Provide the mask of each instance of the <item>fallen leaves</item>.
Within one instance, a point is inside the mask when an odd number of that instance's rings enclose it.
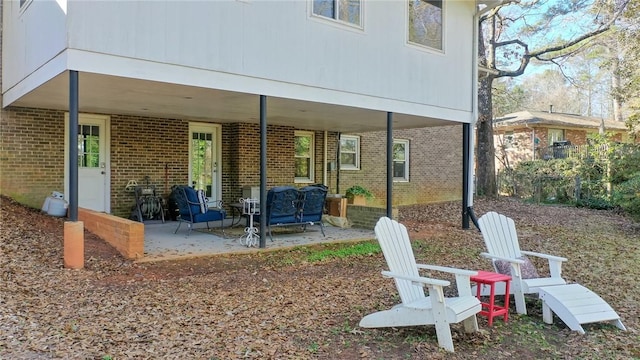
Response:
[[[113,249],[90,233],[85,234],[86,269],[79,271],[62,269],[62,221],[20,206],[3,197],[0,213],[0,358],[111,358],[276,359],[324,358],[329,359],[399,359],[414,358],[481,359],[558,357],[571,358],[637,358],[640,287],[638,227],[614,213],[564,207],[533,206],[508,199],[498,201],[478,200],[475,205],[477,215],[492,210],[505,213],[516,221],[523,248],[565,256],[570,259],[564,268],[565,276],[596,291],[618,311],[629,331],[624,333],[607,325],[590,325],[585,336],[577,336],[558,321],[551,326],[542,323],[540,308],[534,306],[529,317],[511,316],[507,324],[499,322],[489,329],[484,318],[479,319],[481,332],[467,335],[457,324],[452,326],[457,353],[449,355],[438,348],[433,327],[390,329],[362,329],[357,326],[360,319],[368,313],[390,307],[400,302],[392,280],[381,277],[380,272],[386,265],[381,254],[308,263],[307,252],[275,252],[140,264],[124,261]],[[416,258],[422,262],[473,269],[490,269],[490,263],[477,255],[483,250],[482,236],[474,229],[460,229],[460,203],[402,208],[401,217],[415,243]]]

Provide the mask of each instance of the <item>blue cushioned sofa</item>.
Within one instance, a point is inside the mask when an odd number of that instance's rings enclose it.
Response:
[[[308,186],[300,189],[290,186],[278,186],[270,189],[267,193],[266,217],[267,229],[270,239],[273,240],[271,228],[275,226],[289,226],[296,225],[301,226],[305,231],[307,225],[319,225],[323,236],[325,236],[324,227],[322,220],[324,205],[327,193],[327,189],[320,186]],[[254,217],[254,222],[259,223],[261,218],[257,213]]]

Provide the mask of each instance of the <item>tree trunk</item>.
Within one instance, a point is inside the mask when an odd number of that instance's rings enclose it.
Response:
[[[477,147],[477,155],[476,172],[477,190],[478,194],[493,197],[497,196],[497,189],[495,169],[495,153],[492,120],[492,84],[494,77],[490,75],[479,80],[478,97]]]
[[[486,77],[481,77],[478,81],[478,117],[476,127],[476,142],[477,146],[476,157],[476,187],[478,195],[483,195],[491,197],[495,197],[497,193],[495,170],[495,153],[492,120],[493,116],[492,103],[492,83],[494,79],[494,75],[488,73]],[[490,44],[488,48],[485,45],[481,23],[479,29],[478,58],[479,64],[491,69],[495,69],[495,16],[489,19],[492,23],[488,29],[488,36]]]
[[[612,83],[613,119],[616,121],[623,122],[624,120],[622,112],[622,105],[623,101],[620,95],[622,86],[621,84],[620,71],[620,61],[618,56],[617,49],[611,53],[613,53],[611,68],[612,74]]]

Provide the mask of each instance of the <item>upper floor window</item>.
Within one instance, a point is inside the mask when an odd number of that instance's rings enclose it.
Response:
[[[408,30],[409,34],[408,36],[409,42],[439,50],[443,50],[443,0],[409,0],[408,13],[408,21],[409,19]]]
[[[393,173],[394,181],[409,181],[409,140],[394,140],[393,147]]]
[[[314,166],[314,132],[299,131],[295,131],[295,182],[313,182]]]
[[[315,15],[336,20],[342,22],[358,26],[361,26],[361,0],[313,0],[312,13]]]
[[[340,135],[340,170],[360,170],[360,136],[344,135]]]

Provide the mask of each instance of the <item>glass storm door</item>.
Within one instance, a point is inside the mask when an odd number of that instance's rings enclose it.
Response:
[[[189,182],[194,189],[199,190],[204,190],[208,198],[212,201],[218,200],[220,192],[219,184],[217,138],[218,130],[218,125],[202,124],[190,124],[189,153],[190,164],[189,165]]]

